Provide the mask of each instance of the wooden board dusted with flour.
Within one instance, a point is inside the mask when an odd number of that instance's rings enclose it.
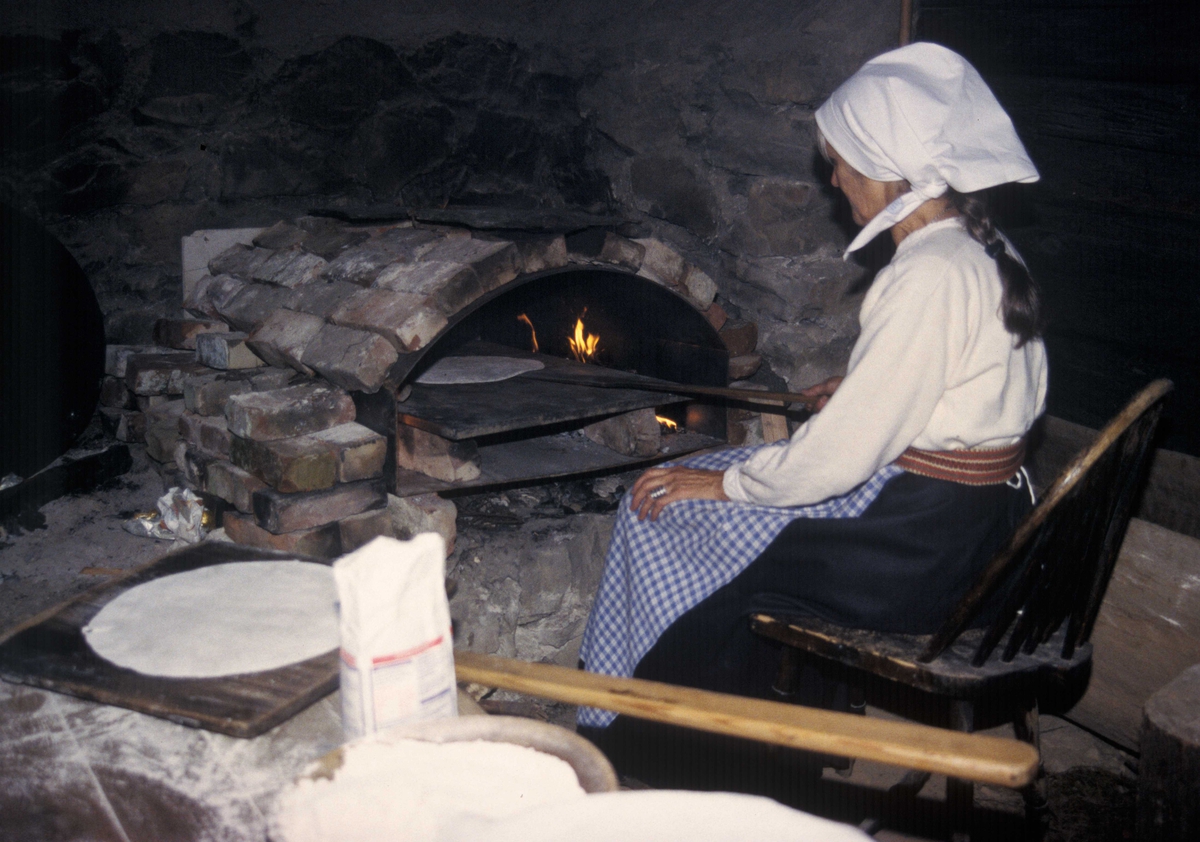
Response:
[[[276,726],[337,688],[338,666],[336,650],[271,671],[205,679],[164,678],[144,675],[114,665],[96,655],[84,640],[82,629],[109,601],[139,585],[168,575],[231,562],[295,559],[294,555],[221,543],[206,543],[178,551],[61,604],[0,635],[0,678],[107,704],[116,705],[179,723],[236,737],[252,738]]]

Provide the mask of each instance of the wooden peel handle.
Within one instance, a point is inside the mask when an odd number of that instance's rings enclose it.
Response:
[[[711,387],[680,384],[676,388],[680,391],[685,391],[698,394],[722,397],[753,403],[777,404],[781,401],[785,404],[796,403],[800,404],[810,411],[815,411],[819,397],[810,397],[799,393],[762,391],[721,387]]]
[[[600,708],[640,718],[821,753],[859,758],[1013,788],[1023,787],[1034,779],[1039,760],[1037,751],[1028,744],[1014,740],[964,733],[904,722],[896,722],[694,689],[638,679],[604,676],[561,667],[460,651],[455,653],[457,679],[569,703]]]
[[[640,375],[627,374],[597,367],[598,371],[594,377],[590,378],[576,370],[565,372],[558,368],[550,368],[522,373],[523,377],[550,382],[558,382],[604,388],[633,389],[688,395],[701,395],[727,398],[743,402],[773,405],[799,403],[811,411],[815,411],[820,398],[787,392],[774,392],[679,383]]]

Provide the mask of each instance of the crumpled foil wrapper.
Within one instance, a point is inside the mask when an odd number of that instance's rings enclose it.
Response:
[[[190,490],[173,487],[157,501],[157,511],[138,513],[123,524],[125,531],[135,535],[194,544],[204,539],[207,527],[211,524],[211,515],[207,514],[201,499]]]

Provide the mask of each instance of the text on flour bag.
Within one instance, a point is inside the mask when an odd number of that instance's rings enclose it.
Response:
[[[406,542],[381,536],[334,563],[333,569],[340,605],[340,680],[344,734],[349,739],[408,721],[457,716],[457,701],[450,613],[444,585],[445,543],[440,535],[425,532]]]

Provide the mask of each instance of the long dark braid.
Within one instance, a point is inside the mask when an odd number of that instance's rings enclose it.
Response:
[[[946,194],[962,217],[966,228],[971,237],[983,245],[987,254],[996,261],[1003,288],[1002,313],[1006,329],[1017,337],[1017,348],[1042,334],[1045,326],[1045,315],[1040,289],[1026,268],[1007,251],[1004,241],[992,222],[987,192],[960,193],[952,189]]]

